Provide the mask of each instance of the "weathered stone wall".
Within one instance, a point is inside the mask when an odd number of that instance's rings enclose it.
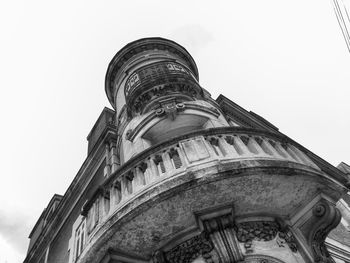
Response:
[[[102,182],[104,178],[103,170],[105,165],[104,161],[100,166],[96,172],[87,188],[87,192],[81,197],[73,208],[72,212],[69,215],[66,221],[56,237],[51,243],[49,253],[48,262],[63,263],[68,263],[69,256],[68,252],[69,246],[69,241],[71,237],[72,233],[72,227],[74,223],[79,216],[81,212],[82,208],[84,204],[93,194]]]

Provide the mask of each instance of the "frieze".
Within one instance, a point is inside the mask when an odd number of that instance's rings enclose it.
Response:
[[[284,262],[278,259],[270,257],[271,256],[259,255],[251,255],[247,257],[246,257],[244,261],[244,262],[249,263],[284,263]]]
[[[174,248],[169,251],[165,253],[165,262],[172,263],[189,263],[191,262],[200,256],[203,256],[207,263],[211,263],[213,262],[211,258],[210,252],[213,250],[213,246],[210,240],[208,239],[207,234],[203,233],[201,235],[195,236],[180,244]],[[162,257],[161,257],[158,252],[156,255],[157,262],[162,262],[158,260]]]
[[[291,231],[288,230],[288,228],[284,229],[281,229],[280,224],[274,221],[252,221],[250,222],[245,222],[236,224],[237,237],[238,241],[243,242],[247,253],[252,253],[253,240],[258,241],[263,241],[267,242],[275,239],[279,247],[285,247],[285,244],[287,244],[291,251],[295,253],[297,252],[297,245],[294,237]]]
[[[250,240],[264,241],[268,241],[273,240],[276,236],[279,230],[279,226],[276,222],[272,221],[255,221],[251,222],[247,222],[239,223],[235,226],[237,226],[237,238],[240,242],[244,242],[244,243]]]

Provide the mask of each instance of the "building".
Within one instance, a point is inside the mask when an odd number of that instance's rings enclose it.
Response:
[[[350,167],[343,163],[337,169],[282,133],[273,125],[256,113],[248,112],[221,94],[215,101],[206,90],[200,86],[197,67],[191,55],[179,44],[163,38],[144,38],[128,44],[116,54],[108,66],[105,82],[106,92],[113,109],[104,108],[88,137],[88,156],[64,196],[54,195],[30,234],[30,243],[25,263],[83,263],[87,262],[106,263],[120,263],[239,262],[262,263],[289,262],[333,262],[332,255],[336,262],[350,262],[350,236],[348,230],[350,215],[348,190],[350,175]]]

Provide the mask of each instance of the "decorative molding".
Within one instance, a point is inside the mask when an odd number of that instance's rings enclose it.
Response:
[[[136,138],[137,134],[152,120],[156,118],[160,118],[162,120],[168,117],[175,118],[179,113],[189,109],[194,110],[200,111],[212,115],[216,118],[218,118],[220,114],[217,109],[213,108],[208,108],[200,105],[185,103],[179,103],[174,99],[170,99],[173,101],[167,104],[163,101],[158,102],[161,104],[156,109],[141,121],[134,129],[130,129],[126,132],[125,137],[127,140],[132,141]],[[166,108],[169,106],[171,108]]]
[[[200,212],[196,212],[195,215],[200,228],[204,230],[209,236],[214,245],[215,250],[220,258],[220,263],[228,263],[235,262],[243,260],[243,255],[238,242],[234,228],[233,211],[233,205],[229,204],[211,209],[207,209]]]
[[[249,222],[244,222],[236,224],[237,230],[237,237],[239,241],[245,243],[250,240],[265,241],[269,241],[274,239],[279,231],[280,228],[278,224],[274,221],[251,221]]]
[[[198,80],[198,70],[194,61],[190,54],[181,46],[173,41],[161,38],[145,38],[130,43],[118,52],[111,61],[107,70],[105,81],[105,88],[110,101],[112,101],[114,82],[117,74],[129,59],[143,52],[151,50],[165,50],[177,56],[185,61]]]
[[[236,228],[238,241],[243,243],[247,253],[251,253],[253,252],[252,248],[253,240],[260,241],[270,241],[276,239],[277,244],[281,247],[285,247],[284,243],[287,244],[291,251],[295,253],[298,251],[296,242],[294,236],[287,226],[282,227],[280,222],[281,220],[277,221],[251,221],[239,223],[236,224]]]
[[[206,233],[203,232],[199,235],[191,238],[184,242],[178,245],[169,251],[164,253],[164,257],[161,252],[156,252],[153,257],[153,263],[190,263],[194,260],[200,256],[203,256],[207,263],[213,263],[210,253],[214,248]]]
[[[263,255],[248,255],[250,256],[246,256],[244,262],[249,263],[284,263],[284,262],[280,260],[269,256]]]
[[[179,80],[171,83],[161,83],[147,87],[140,88],[129,98],[127,103],[128,107],[128,115],[133,116],[140,113],[144,114],[147,110],[151,110],[153,108],[147,107],[150,103],[155,104],[158,98],[169,96],[175,97],[178,96],[182,98],[187,97],[187,100],[199,99],[203,98],[203,93],[201,88],[198,84],[193,81],[189,81],[183,82]]]
[[[336,227],[339,223],[341,219],[341,214],[339,210],[335,206],[324,200],[323,200],[315,206],[312,211],[313,215],[312,219],[313,221],[312,228],[308,235],[308,241],[312,251],[314,258],[315,262],[322,263],[333,263],[334,261],[330,255],[327,249],[325,244],[325,240],[330,231]]]

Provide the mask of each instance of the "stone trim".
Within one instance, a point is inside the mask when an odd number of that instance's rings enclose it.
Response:
[[[154,119],[159,118],[159,121],[166,119],[168,115],[166,111],[163,106],[163,108],[159,108],[151,113],[146,117],[132,130],[128,130],[126,134],[126,139],[132,142],[140,132],[148,123]],[[189,109],[194,110],[201,111],[214,116],[215,118],[219,118],[220,114],[217,109],[213,108],[208,108],[200,105],[185,103],[178,103],[174,105],[176,111],[175,114],[179,114],[179,112],[184,112]]]

